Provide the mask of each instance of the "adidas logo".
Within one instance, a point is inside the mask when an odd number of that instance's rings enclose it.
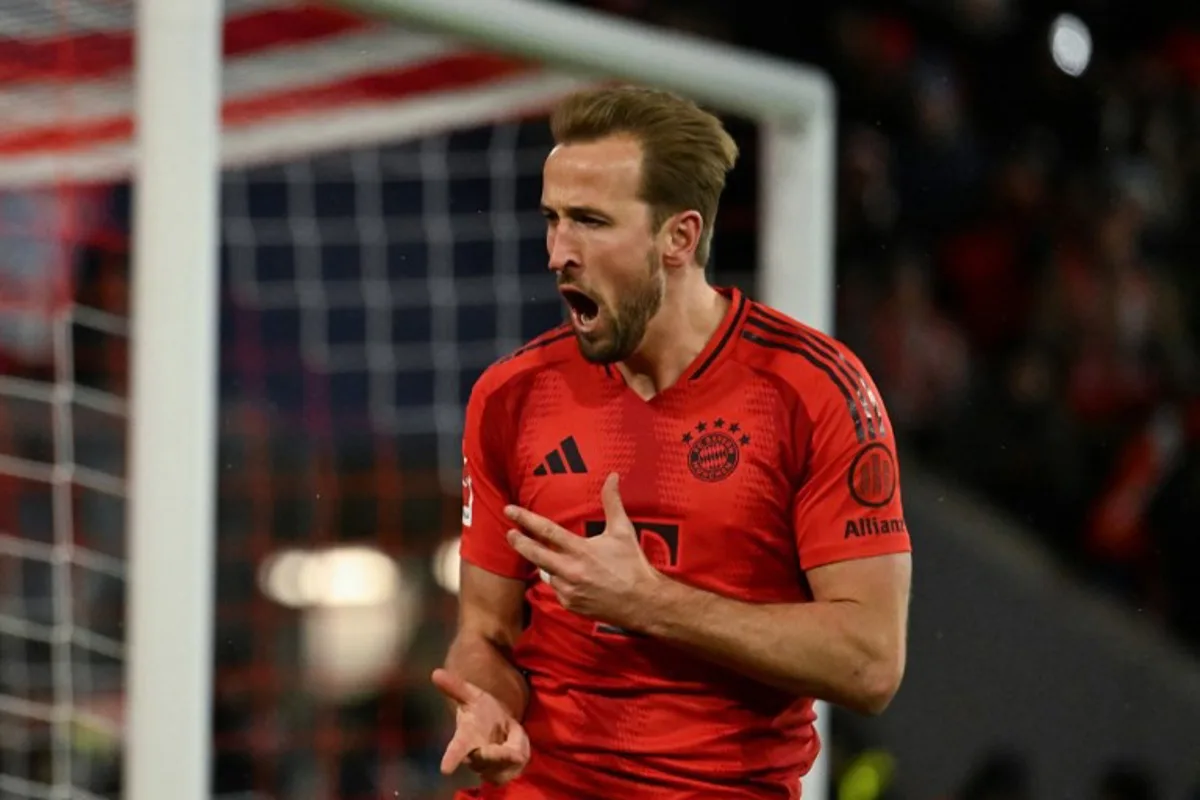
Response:
[[[534,476],[545,476],[549,474],[584,474],[588,472],[587,468],[573,436],[569,436],[560,443],[559,447],[547,454],[542,462],[533,471]]]

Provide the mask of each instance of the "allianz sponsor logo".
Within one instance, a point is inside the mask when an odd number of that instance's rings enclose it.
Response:
[[[901,517],[885,517],[868,516],[847,520],[845,524],[844,539],[902,533],[907,531],[905,520]]]

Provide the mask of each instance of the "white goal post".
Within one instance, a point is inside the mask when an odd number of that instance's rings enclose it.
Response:
[[[218,231],[216,221],[219,152],[220,0],[138,0],[137,141],[132,419],[130,438],[131,465],[129,646],[127,662],[130,699],[125,791],[126,800],[209,800],[213,577]],[[816,70],[691,37],[666,33],[600,14],[529,0],[339,0],[343,5],[598,78],[629,80],[675,90],[713,107],[759,121],[762,133],[759,296],[781,310],[825,332],[832,330],[835,92],[827,76]],[[823,754],[804,783],[805,800],[825,800],[829,796],[827,759]],[[818,706],[818,729],[828,741],[828,713]]]
[[[215,545],[218,306],[218,206],[222,0],[138,0],[136,23],[136,139],[129,451],[126,741],[123,794],[131,800],[210,800]]]

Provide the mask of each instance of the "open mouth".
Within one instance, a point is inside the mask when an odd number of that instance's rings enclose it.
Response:
[[[585,331],[590,329],[596,321],[599,311],[599,304],[585,293],[578,289],[570,286],[560,286],[560,293],[570,309],[572,318],[577,328]]]

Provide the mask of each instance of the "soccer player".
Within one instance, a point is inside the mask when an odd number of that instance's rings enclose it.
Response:
[[[795,798],[820,746],[813,727],[814,697],[871,715],[887,707],[903,674],[911,562],[890,421],[862,363],[836,341],[742,295],[710,285],[705,276],[718,200],[738,150],[717,119],[680,97],[641,88],[617,87],[579,92],[558,105],[550,121],[556,144],[544,164],[542,201],[549,261],[571,319],[487,369],[471,393],[465,425],[460,623],[444,665],[432,680],[452,700],[458,725],[441,764],[447,774],[465,763],[482,777],[482,786],[460,796],[524,800],[604,798]]]

